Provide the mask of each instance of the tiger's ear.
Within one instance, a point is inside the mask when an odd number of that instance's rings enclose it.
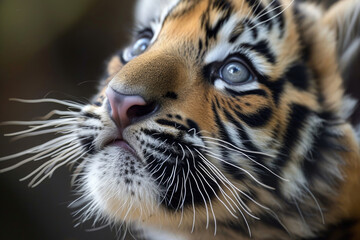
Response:
[[[360,73],[360,0],[340,0],[326,11],[322,17],[323,23],[330,27],[334,32],[336,39],[336,45],[338,62],[340,71],[343,78],[343,85],[345,90],[345,94],[358,101],[358,105],[351,110],[350,120],[355,126],[358,125],[360,129]],[[351,105],[349,101],[345,101],[344,104]],[[345,108],[350,106],[344,106]]]
[[[360,0],[340,0],[326,11],[323,17],[323,22],[335,31],[337,44],[337,50],[339,66],[343,74],[348,71],[354,61],[359,57],[360,53]]]

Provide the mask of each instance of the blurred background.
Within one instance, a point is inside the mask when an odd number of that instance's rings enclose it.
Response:
[[[135,1],[113,0],[1,0],[0,5],[0,122],[11,120],[30,120],[37,116],[42,116],[53,108],[59,106],[48,104],[39,104],[31,105],[9,102],[9,98],[16,97],[28,99],[43,98],[47,96],[63,99],[77,99],[81,101],[87,101],[96,91],[97,82],[103,74],[107,60],[113,53],[126,44],[131,31],[133,7]],[[0,175],[0,240],[36,239],[41,240],[116,239],[116,230],[111,231],[109,227],[93,232],[88,232],[93,228],[90,223],[74,228],[75,222],[71,214],[72,210],[67,208],[68,204],[75,199],[71,191],[69,169],[63,168],[56,171],[52,178],[46,180],[33,190],[27,187],[27,182],[19,182],[20,178],[25,176],[34,169],[35,164],[29,164],[13,171]],[[4,138],[2,134],[18,129],[0,125],[0,157],[9,154],[17,152],[45,140],[41,138],[11,142],[9,138]],[[0,169],[8,165],[0,162]]]
[[[9,98],[16,97],[30,99],[49,97],[64,99],[74,99],[86,102],[96,91],[96,83],[103,73],[108,58],[116,51],[127,43],[131,31],[133,7],[135,1],[116,0],[0,0],[0,122],[11,120],[30,120],[37,116],[41,116],[57,106],[49,104],[28,105],[8,101]],[[35,165],[31,163],[8,173],[0,174],[0,240],[40,239],[50,240],[117,239],[116,229],[112,230],[107,227],[93,232],[91,224],[87,224],[74,228],[75,223],[68,205],[74,198],[71,191],[69,169],[62,168],[55,172],[54,176],[33,189],[27,188],[27,182],[19,182],[20,178],[25,176],[34,169]],[[40,138],[11,142],[7,138],[0,136],[0,157],[23,150],[47,139]],[[0,135],[18,129],[5,126],[0,126]],[[354,67],[354,72],[350,74],[352,78],[360,76],[358,67]],[[0,169],[8,165],[0,162]],[[358,84],[353,89],[359,88]]]

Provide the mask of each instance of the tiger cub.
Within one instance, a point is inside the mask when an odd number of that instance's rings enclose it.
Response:
[[[136,9],[136,30],[132,44],[112,57],[92,103],[87,105],[57,99],[18,100],[24,102],[54,102],[67,106],[67,111],[54,110],[44,120],[25,122],[9,122],[9,124],[32,126],[27,130],[19,132],[19,136],[26,137],[52,132],[59,133],[54,139],[26,151],[2,158],[2,161],[22,157],[23,161],[2,171],[9,170],[33,160],[48,159],[29,176],[31,185],[36,186],[60,167],[67,164],[74,165],[74,183],[81,196],[75,201],[82,214],[81,222],[91,219],[123,224],[141,239],[360,239],[360,162],[358,121],[354,118],[359,112],[355,101],[346,93],[354,93],[358,89],[348,89],[349,83],[341,78],[354,67],[354,60],[360,51],[360,0],[343,0],[326,10],[312,4],[283,0],[140,0]]]

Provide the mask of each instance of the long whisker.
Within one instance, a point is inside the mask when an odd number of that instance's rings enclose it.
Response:
[[[214,138],[212,137],[203,136],[200,138],[212,140],[214,141],[205,141],[203,142],[208,142],[212,143],[219,144],[218,142],[220,142],[228,145],[234,149],[238,150],[242,152],[250,153],[258,155],[266,156],[272,158],[273,158],[277,156],[273,155],[257,151],[253,151],[246,149],[241,148],[221,139]]]
[[[201,196],[203,200],[205,206],[206,212],[207,221],[206,224],[206,229],[208,229],[209,223],[209,212],[207,204],[207,201],[206,201],[204,196],[195,177],[193,173],[191,171],[190,174],[194,180],[195,183],[197,188],[198,189]]]
[[[48,157],[53,154],[71,146],[73,144],[66,144],[69,142],[65,142],[64,145],[59,145],[64,147],[59,148],[59,146],[47,149],[31,157],[21,161],[7,168],[1,169],[0,172],[1,173],[5,172],[10,171],[19,167],[29,162],[33,161],[37,161],[45,158]],[[56,150],[57,148],[56,152],[53,152],[55,148]],[[50,153],[50,154],[47,153],[51,152]],[[57,149],[58,148],[60,149]]]
[[[271,210],[256,201],[251,197],[243,191],[230,182],[218,168],[212,163],[208,160],[206,158],[203,154],[196,149],[195,150],[199,155],[208,165],[215,173],[217,173],[220,180],[224,180],[227,184],[250,200],[251,201],[260,207],[266,210]]]
[[[16,140],[29,137],[43,135],[51,133],[58,133],[65,134],[70,133],[75,131],[77,130],[73,128],[69,128],[68,126],[64,127],[53,128],[37,131],[25,133],[21,133],[21,135],[17,134],[16,134],[17,136],[13,138],[12,139],[12,140]],[[15,136],[15,134],[8,134],[5,136]]]
[[[324,216],[322,210],[318,201],[314,195],[310,190],[308,187],[304,186],[304,188],[309,194],[312,198],[316,204],[321,216],[322,222],[324,225],[325,223],[325,221]]]
[[[190,191],[192,199],[193,215],[193,219],[191,233],[195,232],[194,231],[195,224],[196,214],[195,206],[194,201],[194,196],[191,184],[189,184]]]
[[[74,145],[76,146],[71,147],[64,152],[63,152],[56,157],[46,162],[39,167],[31,173],[25,177],[19,180],[22,181],[23,181],[29,178],[35,174],[39,171],[41,173],[45,171],[47,166],[52,164],[55,162],[60,161],[67,157],[72,155],[76,157],[75,153],[78,153],[78,149],[81,147],[78,145]],[[41,170],[43,171],[40,171]]]
[[[222,179],[223,179],[215,170],[215,172],[220,180],[224,185],[232,194],[235,198],[241,208],[238,207],[231,198],[231,197],[226,194],[222,193],[225,196],[223,197],[227,196],[230,200],[230,201],[234,203],[239,212],[243,211],[241,209],[242,209],[250,216],[255,219],[259,220],[260,219],[252,214],[251,215],[251,210],[250,210],[239,196],[238,194],[234,193],[234,191],[232,189],[234,189],[232,184],[230,183],[231,184],[227,183],[231,181],[225,179],[225,183]],[[238,217],[232,213],[233,212],[228,209],[227,209],[231,215],[232,215],[236,218]],[[208,161],[205,161],[208,167],[212,168],[214,170],[210,165],[209,167]],[[227,207],[225,203],[224,203],[219,199],[225,207],[226,209]],[[228,186],[228,185],[232,188],[231,190]],[[242,193],[242,191],[240,191],[238,192]],[[229,203],[231,207],[233,206]],[[227,199],[226,197],[225,199]]]
[[[24,103],[55,103],[63,105],[77,109],[82,109],[83,105],[70,101],[66,100],[61,100],[48,98],[40,99],[30,99],[32,100],[27,99],[11,98],[8,100]]]
[[[222,145],[216,142],[208,141],[204,141],[206,142],[214,144],[220,146],[224,148],[240,154],[243,156],[244,156],[252,162],[258,165],[266,170],[275,176],[284,181],[288,181],[287,182],[290,180],[284,178],[277,174],[269,168],[263,164],[260,163],[244,153],[243,154],[243,150],[241,150],[235,146],[232,145],[233,148],[231,148],[227,146]],[[201,147],[207,149],[207,150],[211,148],[207,147],[206,147],[199,145],[193,145],[196,146]],[[216,155],[213,153],[212,153],[212,154]],[[254,153],[256,153],[255,151]]]
[[[0,123],[0,125],[25,125],[29,126],[34,125],[39,125],[43,126],[48,123],[51,123],[48,125],[55,125],[58,123],[64,123],[69,119],[74,119],[72,120],[78,119],[71,116],[69,116],[69,118],[54,119],[46,120],[27,121],[7,121]],[[75,114],[73,115],[79,115],[77,114],[79,113]]]
[[[236,165],[216,156],[212,155],[212,153],[210,152],[208,152],[209,155],[214,158],[230,166],[238,169],[242,171],[246,174],[257,183],[262,186],[266,188],[271,190],[275,190],[276,189],[263,183],[252,175],[249,171]],[[207,151],[206,149],[205,151]]]
[[[0,158],[0,161],[4,161],[17,158],[25,155],[38,153],[44,151],[44,149],[51,148],[56,148],[63,145],[63,144],[67,143],[73,139],[77,138],[76,134],[71,134],[69,135],[65,135],[48,141],[42,144],[17,153],[13,154],[3,157]]]
[[[290,7],[294,1],[295,0],[291,0],[291,2],[280,12],[276,14],[270,18],[263,21],[257,24],[256,24],[252,27],[246,30],[246,32],[250,31],[256,27],[260,25],[270,21],[278,16],[283,13],[286,9]],[[279,6],[273,9],[273,11],[278,8],[283,7],[282,5],[280,6]]]

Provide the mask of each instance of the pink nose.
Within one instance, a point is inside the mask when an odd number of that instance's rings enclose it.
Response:
[[[151,104],[147,104],[145,100],[141,96],[137,95],[125,95],[120,93],[116,91],[110,87],[107,87],[106,94],[111,107],[111,116],[113,120],[120,129],[124,129],[138,120],[152,112],[156,108]]]

